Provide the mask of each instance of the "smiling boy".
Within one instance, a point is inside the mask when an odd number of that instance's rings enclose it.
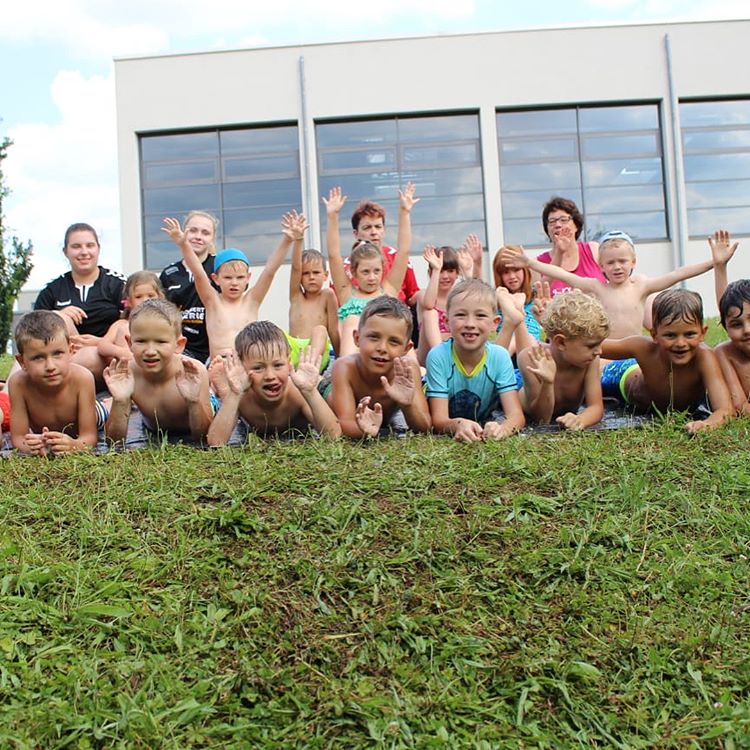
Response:
[[[452,435],[458,441],[471,442],[506,437],[524,426],[525,420],[518,394],[515,374],[508,351],[499,345],[489,343],[489,338],[494,335],[499,318],[495,308],[495,291],[483,281],[472,279],[459,282],[453,289],[447,299],[448,326],[452,337],[431,350],[427,357],[427,393],[433,425],[436,431]],[[493,413],[501,408],[504,413],[504,421],[493,419]]]
[[[129,333],[126,338],[133,354],[133,360],[113,360],[104,372],[105,381],[114,401],[106,425],[106,434],[113,441],[123,441],[127,434],[132,402],[139,408],[146,429],[154,433],[165,432],[172,436],[186,435],[198,443],[206,436],[212,417],[209,395],[208,375],[204,366],[196,360],[182,355],[186,340],[181,334],[182,316],[173,304],[161,299],[152,299],[144,302],[132,311],[129,320]]]
[[[690,434],[723,425],[732,412],[730,396],[714,351],[703,343],[707,328],[703,323],[702,301],[698,293],[677,289],[670,289],[660,293],[654,300],[651,337],[633,336],[618,340],[606,339],[602,345],[603,357],[618,360],[605,366],[602,372],[602,388],[605,396],[613,396],[639,410],[655,409],[662,413],[672,410],[693,411],[705,404],[706,396],[713,412],[707,419],[690,421],[685,427]]]
[[[750,279],[741,279],[727,285],[719,301],[720,320],[730,339],[717,345],[715,351],[723,374],[729,389],[733,408],[739,415],[750,415]]]
[[[431,425],[428,406],[422,391],[420,369],[415,359],[405,356],[411,347],[412,316],[407,306],[397,298],[384,295],[369,302],[362,312],[354,338],[358,351],[335,361],[332,370],[332,379],[327,398],[339,420],[343,434],[352,438],[373,437],[379,435],[383,423],[387,425],[399,410],[403,413],[407,426],[415,432],[429,432]]]
[[[62,317],[52,311],[34,311],[23,316],[16,327],[15,340],[17,351],[16,359],[20,367],[8,380],[11,442],[18,451],[35,455],[57,455],[91,448],[97,443],[97,416],[93,375],[83,367],[72,363],[68,331]]]
[[[235,351],[213,361],[209,369],[212,385],[221,399],[221,406],[208,432],[209,446],[227,445],[240,417],[246,430],[263,436],[289,433],[294,430],[306,434],[312,426],[322,436],[337,438],[341,433],[338,421],[318,390],[320,357],[307,348],[301,351],[296,369],[290,364],[290,350],[287,338],[282,330],[269,321],[257,321],[249,324],[240,331],[234,342]]]

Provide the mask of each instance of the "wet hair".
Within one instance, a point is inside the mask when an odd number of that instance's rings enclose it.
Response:
[[[574,201],[558,196],[553,196],[544,206],[542,214],[542,219],[543,229],[547,237],[550,237],[547,224],[550,212],[557,210],[564,211],[570,215],[576,226],[576,231],[575,238],[578,239],[584,226],[583,216]]]
[[[601,303],[598,299],[579,290],[573,290],[556,295],[548,305],[542,317],[542,325],[546,333],[550,338],[557,334],[561,334],[570,339],[591,338],[606,338],[609,333],[610,328],[608,316]]]
[[[131,331],[134,324],[140,317],[153,317],[160,318],[168,323],[172,328],[177,339],[182,335],[182,317],[179,309],[172,303],[164,299],[155,298],[146,300],[131,311],[129,318],[129,326]]]
[[[45,310],[27,312],[19,321],[15,329],[14,336],[16,349],[19,354],[23,354],[24,347],[32,340],[42,340],[45,345],[58,336],[63,335],[67,343],[69,339],[68,330],[64,320],[61,316],[54,312]]]
[[[383,259],[381,251],[373,244],[365,240],[361,240],[354,243],[352,251],[349,257],[351,273],[355,274],[359,263],[367,259],[379,258],[382,264]]]
[[[745,302],[750,303],[750,279],[741,279],[732,282],[727,286],[719,301],[719,308],[721,325],[726,329],[726,319],[731,309],[736,307],[741,313]]]
[[[270,356],[277,351],[289,359],[290,351],[289,342],[284,331],[272,322],[263,320],[252,322],[245,326],[235,337],[234,346],[240,358],[243,359],[249,355],[252,348],[256,348],[262,356]]]
[[[507,245],[500,248],[495,255],[492,263],[493,277],[496,288],[505,285],[502,279],[502,274],[509,269],[519,267],[523,272],[523,282],[521,290],[525,295],[525,303],[528,304],[532,299],[532,280],[531,271],[528,266],[513,266],[502,262],[501,257],[502,251],[507,248],[515,251],[522,252],[522,247],[513,245]]]
[[[385,210],[381,205],[371,201],[361,201],[353,213],[351,219],[352,226],[355,232],[358,230],[360,222],[365,216],[369,217],[382,219],[385,225]]]
[[[144,270],[135,272],[129,275],[125,284],[123,293],[125,306],[124,313],[124,317],[129,317],[131,310],[129,303],[129,299],[136,287],[147,284],[151,286],[157,294],[159,299],[165,299],[165,293],[160,280],[153,272]]]
[[[652,326],[654,330],[660,325],[666,325],[675,321],[680,320],[690,323],[703,324],[703,310],[702,299],[698,293],[683,289],[668,289],[659,293],[653,300],[652,317]]]
[[[480,303],[486,303],[493,312],[496,310],[496,292],[490,285],[479,279],[467,279],[459,282],[452,289],[448,296],[446,304],[446,312],[449,313],[454,302],[457,297],[464,296],[477,299]]]
[[[413,324],[413,320],[411,312],[407,305],[396,297],[382,295],[369,302],[365,307],[359,319],[358,330],[361,331],[369,319],[375,316],[384,317],[403,320],[406,325],[406,336],[407,340],[411,339]]]
[[[99,239],[95,229],[87,223],[80,222],[72,224],[66,229],[64,237],[63,252],[64,252],[68,245],[71,234],[80,231],[84,231],[92,233],[96,242],[97,246],[100,246]]]
[[[324,271],[327,271],[327,265],[326,260],[322,253],[315,249],[307,249],[302,252],[301,259],[301,263],[302,265],[314,263],[320,263]]]

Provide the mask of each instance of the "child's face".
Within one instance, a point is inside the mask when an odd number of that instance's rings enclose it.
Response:
[[[53,388],[62,384],[65,380],[70,369],[71,357],[70,346],[64,334],[62,332],[46,343],[41,339],[32,339],[24,344],[23,353],[16,356],[17,361],[33,383],[38,386]]]
[[[636,265],[635,255],[631,247],[626,242],[616,243],[609,242],[606,247],[600,251],[600,266],[604,275],[611,285],[618,285],[623,283],[629,279]]]
[[[353,272],[354,277],[358,281],[359,289],[364,293],[368,294],[378,291],[382,285],[383,269],[382,259],[378,258],[366,258],[359,261],[356,268]]]
[[[301,281],[301,286],[306,294],[316,294],[320,292],[328,278],[328,274],[324,269],[322,264],[319,260],[315,260],[302,264]]]
[[[267,349],[251,345],[248,352],[242,359],[242,363],[248,375],[251,389],[257,398],[270,402],[278,402],[283,396],[287,388],[291,367],[288,352],[278,347]]]
[[[593,362],[595,358],[601,355],[603,338],[597,337],[587,337],[577,338],[567,337],[561,334],[558,334],[553,337],[553,343],[557,348],[566,362],[573,367],[580,368],[585,368]]]
[[[462,294],[453,298],[448,313],[448,326],[454,342],[454,347],[460,352],[472,352],[482,348],[496,328],[499,319],[491,303],[473,295]]]
[[[214,224],[207,216],[195,215],[185,225],[185,234],[188,242],[198,257],[202,259],[213,249],[215,237]]]
[[[393,366],[393,360],[406,354],[412,346],[407,333],[407,323],[404,319],[381,315],[371,315],[358,330],[354,332],[354,340],[358,347],[363,365],[368,372],[386,375]]]
[[[384,220],[377,216],[370,216],[366,215],[361,218],[357,229],[353,233],[357,240],[367,240],[380,250],[384,238],[385,228]]]
[[[697,321],[688,321],[677,319],[666,323],[661,323],[651,331],[653,340],[663,349],[671,363],[677,365],[685,365],[693,360],[697,350],[704,339],[707,328]]]
[[[150,283],[136,284],[131,291],[128,298],[131,310],[133,309],[145,300],[158,298],[161,296],[156,289]]]
[[[128,340],[135,362],[144,372],[155,374],[163,372],[172,362],[175,355],[181,353],[184,348],[185,340],[182,336],[178,337],[172,325],[161,316],[148,314],[139,316],[136,320],[131,321]]]
[[[439,289],[442,291],[450,291],[456,282],[458,275],[458,269],[441,269],[439,279]]]
[[[231,300],[239,299],[246,290],[250,280],[251,275],[248,268],[242,263],[238,263],[234,265],[226,263],[219,267],[219,271],[211,275],[221,290],[222,297]]]
[[[505,267],[501,274],[501,281],[503,286],[513,293],[521,292],[525,281],[524,269],[518,267]]]
[[[734,346],[746,356],[750,356],[750,302],[743,302],[743,306],[741,310],[736,307],[729,308],[725,320],[726,330],[729,337]]]
[[[100,251],[100,247],[92,231],[86,230],[73,231],[69,236],[64,252],[74,273],[85,274],[93,272],[97,268]]]

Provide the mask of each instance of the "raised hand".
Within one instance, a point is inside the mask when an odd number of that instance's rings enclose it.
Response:
[[[414,397],[414,383],[407,357],[396,357],[393,361],[394,375],[393,379],[390,383],[385,376],[381,376],[381,382],[386,393],[391,399],[402,407],[411,405]]]
[[[211,384],[216,394],[222,400],[231,393],[242,395],[249,387],[249,379],[246,371],[236,352],[232,351],[221,357],[214,358],[209,365],[208,371]]]
[[[476,234],[471,233],[467,236],[463,246],[469,253],[469,254],[475,264],[481,263],[483,250],[481,242]]]
[[[536,320],[541,323],[541,320],[548,305],[552,300],[549,281],[534,281],[532,286],[534,301],[531,311]]]
[[[341,187],[337,186],[330,189],[327,200],[324,196],[321,198],[326,207],[327,215],[338,214],[347,200],[347,196],[343,195]]]
[[[500,252],[500,260],[504,265],[512,267],[524,267],[528,266],[528,258],[525,254],[522,247],[516,248],[508,246],[504,246]]]
[[[131,399],[134,391],[135,383],[135,379],[130,366],[130,361],[113,358],[107,367],[103,370],[103,377],[110,393],[115,401],[123,402]]]
[[[355,412],[355,418],[357,425],[364,435],[372,437],[376,437],[381,427],[383,418],[382,407],[379,403],[375,403],[374,407],[370,409],[371,396],[364,396],[358,403]]]
[[[310,346],[304,348],[300,354],[298,365],[290,374],[293,384],[302,392],[312,392],[317,386],[320,381],[320,368],[322,357],[321,353],[315,354],[312,350]]]
[[[81,324],[87,316],[87,313],[82,309],[73,305],[65,307],[58,311],[61,315],[69,319],[77,326]]]
[[[732,257],[738,246],[738,242],[731,243],[731,238],[730,233],[726,230],[717,230],[712,237],[708,236],[708,241],[711,251],[713,261],[715,266],[720,265],[726,265]]]
[[[416,187],[412,182],[408,182],[404,189],[399,191],[399,200],[401,209],[410,212],[414,206],[420,199],[414,197]]]
[[[185,239],[185,235],[178,219],[168,217],[163,220],[164,225],[161,230],[168,234],[175,244],[179,245],[183,243]]]
[[[440,272],[443,265],[443,256],[442,251],[437,250],[434,245],[426,245],[423,251],[423,258],[428,264],[432,272]]]
[[[298,213],[294,210],[283,215],[282,220],[282,233],[294,241],[303,240],[305,232],[309,227],[306,218],[304,214]]]
[[[181,361],[181,366],[175,377],[175,383],[179,393],[189,403],[196,403],[200,400],[202,382],[200,366],[196,360],[186,356],[182,356]]]
[[[459,269],[461,276],[468,279],[472,277],[474,263],[469,250],[465,246],[461,246],[457,251]]]
[[[553,384],[556,373],[556,364],[548,348],[540,344],[536,346],[531,347],[527,350],[528,358],[528,362],[527,371],[535,377],[540,383]]]

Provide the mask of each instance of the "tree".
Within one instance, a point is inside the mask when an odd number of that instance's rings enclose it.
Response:
[[[3,202],[9,191],[5,186],[2,168],[2,161],[6,158],[8,148],[13,144],[10,139],[4,138],[0,146],[0,353],[5,353],[11,332],[14,304],[23,285],[27,280],[33,267],[31,257],[33,248],[31,242],[24,244],[15,236],[9,237],[10,247],[7,247],[4,225]]]

